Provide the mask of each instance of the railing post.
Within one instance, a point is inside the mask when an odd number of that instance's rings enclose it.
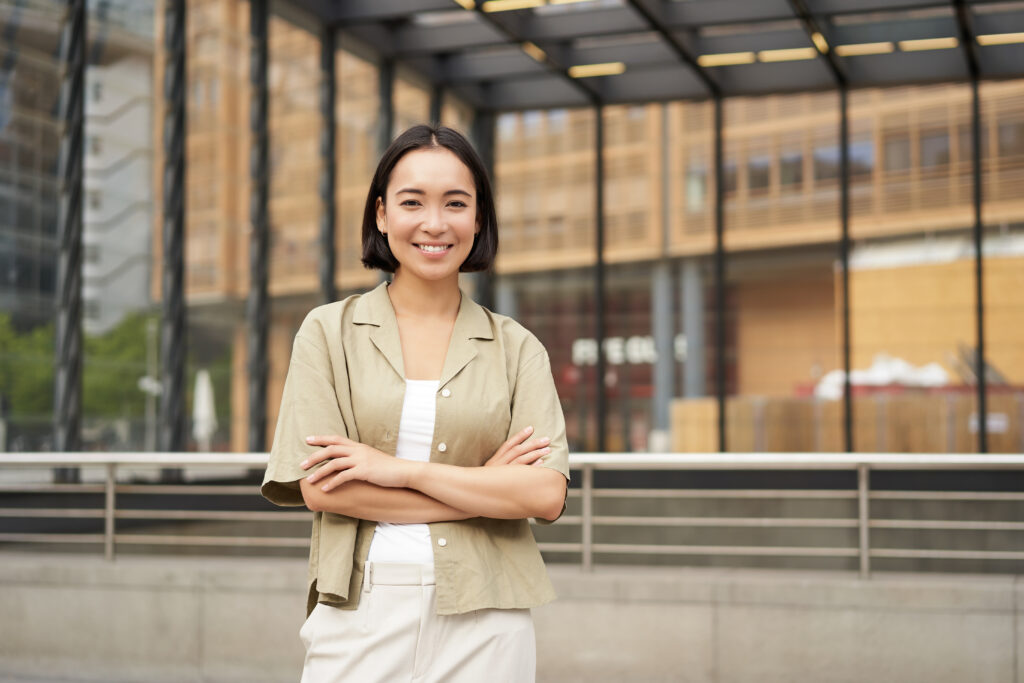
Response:
[[[858,506],[859,520],[858,524],[859,534],[859,544],[860,578],[865,579],[870,578],[870,554],[869,531],[869,468],[867,464],[861,463],[858,467]]]
[[[593,538],[593,465],[585,464],[583,467],[582,492],[582,568],[584,572],[592,572],[593,564],[592,552]]]
[[[116,465],[109,462],[106,466],[105,495],[104,528],[104,552],[105,560],[109,561],[113,561],[114,557],[115,509],[115,499]]]

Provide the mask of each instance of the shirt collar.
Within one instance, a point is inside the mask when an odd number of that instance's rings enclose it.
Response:
[[[387,291],[387,283],[382,283],[359,298],[353,312],[353,323],[369,325],[376,327],[371,333],[371,338],[376,346],[400,375],[404,378],[404,369],[395,313]],[[463,292],[441,378],[441,387],[445,384],[467,364],[476,354],[475,344],[468,344],[466,340],[494,340],[494,334],[487,311]]]

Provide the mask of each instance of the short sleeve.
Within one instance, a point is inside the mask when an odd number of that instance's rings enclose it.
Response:
[[[549,436],[551,452],[542,459],[542,466],[557,470],[569,479],[568,449],[563,412],[554,381],[548,355],[539,342],[533,341],[538,350],[531,351],[519,365],[512,400],[509,436],[529,426],[534,426],[534,435],[538,437]],[[540,524],[547,521],[537,519]]]
[[[305,323],[296,336],[282,396],[278,418],[267,468],[261,490],[263,496],[277,505],[296,506],[304,504],[299,484],[300,480],[310,474],[312,470],[303,470],[299,465],[316,448],[306,445],[306,436],[334,434],[349,437],[339,397],[348,397],[347,374],[343,362],[333,363],[325,341],[306,330],[310,326]]]

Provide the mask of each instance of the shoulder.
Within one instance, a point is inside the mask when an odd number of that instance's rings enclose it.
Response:
[[[489,319],[495,340],[499,340],[509,360],[515,364],[524,363],[538,356],[546,356],[546,349],[537,337],[527,328],[511,317],[496,313],[485,308],[481,307]]]
[[[346,323],[351,320],[358,305],[365,295],[361,294],[355,294],[341,300],[318,306],[309,311],[302,322],[296,335],[296,339],[304,339],[319,345],[323,344],[327,339],[337,339]]]

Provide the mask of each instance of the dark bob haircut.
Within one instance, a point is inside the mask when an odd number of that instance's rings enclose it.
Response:
[[[374,174],[365,204],[362,226],[362,263],[368,268],[394,273],[399,265],[388,245],[386,237],[379,232],[376,223],[376,202],[378,198],[385,199],[387,187],[393,168],[403,156],[412,151],[443,148],[450,151],[467,166],[475,180],[477,216],[480,228],[468,257],[460,266],[460,272],[484,271],[490,268],[497,252],[498,242],[496,213],[491,185],[482,161],[467,139],[459,132],[443,126],[416,125],[406,130],[394,140],[384,153]]]

